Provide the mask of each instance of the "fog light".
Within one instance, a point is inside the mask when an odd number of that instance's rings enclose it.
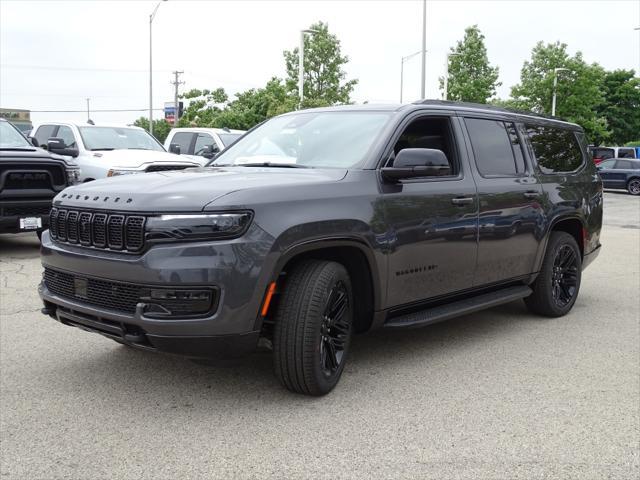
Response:
[[[146,316],[166,318],[167,317],[184,317],[201,316],[211,311],[213,306],[214,294],[213,290],[201,289],[177,289],[159,288],[157,289],[149,289],[142,292],[140,299],[145,305],[144,311]]]

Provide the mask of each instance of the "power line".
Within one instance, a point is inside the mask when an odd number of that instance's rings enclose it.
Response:
[[[132,69],[102,68],[72,67],[59,67],[55,66],[33,65],[7,64],[2,64],[0,67],[5,68],[19,69],[40,70],[65,71],[79,71],[96,72],[115,72],[148,73],[148,70]],[[163,73],[170,72],[169,70],[157,70],[156,73]]]
[[[141,109],[95,109],[91,111],[95,113],[98,112],[104,113],[123,112],[148,112],[148,108],[143,108]],[[86,110],[30,110],[31,113],[86,113]],[[156,111],[163,111],[163,108],[157,108]]]

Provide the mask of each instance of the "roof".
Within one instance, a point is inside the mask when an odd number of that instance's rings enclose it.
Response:
[[[222,128],[200,127],[179,127],[175,128],[172,128],[172,131],[179,132],[204,132],[220,134],[243,134],[247,132],[244,130],[230,129]]]
[[[395,112],[403,110],[417,110],[424,106],[438,110],[447,110],[471,112],[500,114],[507,115],[514,119],[553,123],[574,128],[581,128],[579,125],[569,122],[564,121],[556,117],[547,116],[530,112],[500,107],[494,105],[438,100],[422,100],[407,104],[377,104],[344,105],[328,107],[323,107],[306,110],[304,111],[380,111]]]

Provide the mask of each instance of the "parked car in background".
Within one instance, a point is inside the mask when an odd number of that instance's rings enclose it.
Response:
[[[139,349],[169,352],[195,358],[244,354],[261,345],[272,345],[274,371],[286,389],[310,395],[324,395],[336,385],[347,361],[353,334],[377,328],[414,328],[523,298],[530,311],[555,318],[569,313],[578,296],[582,271],[599,254],[602,219],[602,184],[588,155],[584,132],[578,125],[481,105],[428,101],[403,106],[347,106],[291,112],[268,120],[234,143],[205,168],[146,175],[144,190],[136,179],[126,177],[75,186],[56,196],[50,230],[43,235],[42,259],[44,274],[40,289],[44,312],[65,325],[75,326]]]
[[[639,158],[635,147],[591,147],[591,153],[593,160],[596,165],[605,160],[613,158],[633,158],[631,159]]]
[[[174,128],[170,132],[165,141],[164,147],[168,152],[184,155],[195,160],[204,158],[210,159],[233,143],[246,132],[241,130],[236,130],[212,128]]]
[[[120,175],[159,171],[176,170],[203,165],[206,160],[199,162],[186,158],[181,159],[166,152],[163,146],[152,136],[142,128],[130,126],[95,125],[51,122],[34,126],[32,137],[33,144],[49,149],[53,152],[75,159],[81,170],[81,181],[88,181]]]
[[[600,163],[597,168],[605,188],[618,189],[626,189],[632,195],[640,195],[640,160],[632,159],[626,159],[613,158]]]
[[[15,233],[34,230],[39,234],[48,227],[49,215],[53,197],[67,187],[76,183],[80,176],[78,165],[62,157],[34,147],[10,122],[0,118],[0,233]]]

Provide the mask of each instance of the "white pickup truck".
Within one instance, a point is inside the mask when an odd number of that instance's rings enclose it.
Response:
[[[175,128],[171,130],[165,141],[164,145],[166,150],[172,153],[183,155],[188,158],[195,161],[205,160],[207,161],[223,150],[247,132],[241,130],[237,130],[214,128],[196,128]]]
[[[168,153],[159,142],[142,128],[131,126],[97,125],[50,122],[34,126],[31,139],[32,143],[37,146],[50,149],[53,153],[57,153],[74,159],[81,169],[80,181],[87,181],[119,175],[181,169],[202,166],[208,161],[204,158],[181,158]]]

